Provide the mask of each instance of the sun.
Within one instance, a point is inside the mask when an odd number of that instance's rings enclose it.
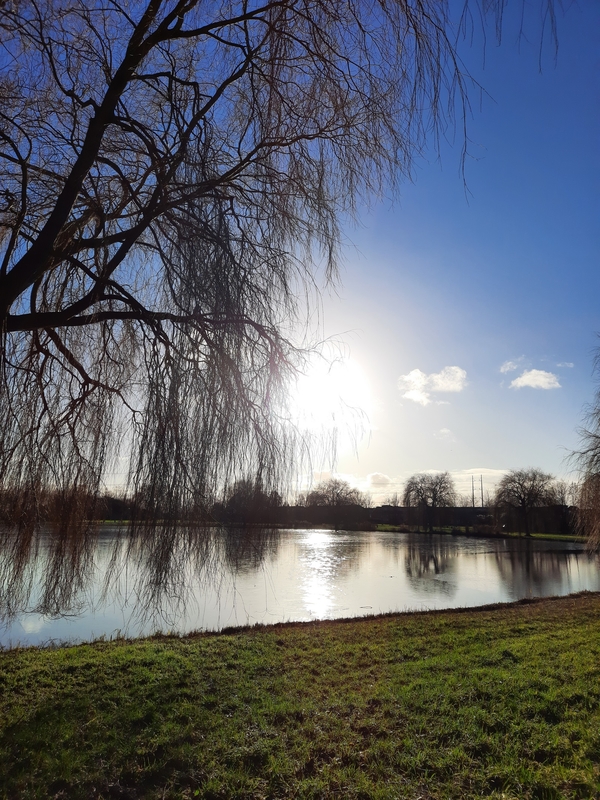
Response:
[[[355,448],[358,442],[370,428],[373,403],[369,381],[364,371],[356,361],[349,356],[329,361],[323,358],[313,359],[291,388],[290,410],[293,424],[302,432],[317,436],[337,434],[337,454],[350,448]]]

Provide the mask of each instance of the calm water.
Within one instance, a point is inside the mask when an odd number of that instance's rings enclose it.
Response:
[[[534,596],[560,595],[583,590],[600,591],[600,562],[580,545],[545,541],[503,540],[416,534],[290,530],[266,532],[215,532],[200,540],[179,545],[167,561],[152,548],[139,543],[132,546],[117,528],[106,528],[82,547],[69,546],[42,535],[29,549],[0,553],[0,644],[6,646],[57,641],[82,641],[104,636],[147,634],[158,630],[182,632],[258,623],[357,616],[392,611],[473,606]]]

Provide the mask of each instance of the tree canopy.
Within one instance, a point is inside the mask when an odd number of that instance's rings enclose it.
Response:
[[[86,503],[76,502],[83,489],[92,497],[113,469],[126,474],[147,523],[169,525],[210,505],[216,490],[243,475],[256,475],[267,492],[291,463],[292,436],[280,401],[287,378],[303,364],[298,312],[320,269],[329,277],[335,272],[341,221],[356,210],[358,200],[395,187],[399,179],[410,174],[414,156],[455,117],[464,120],[466,77],[458,60],[447,2],[290,0],[150,0],[142,4],[88,0],[39,0],[3,4],[0,22],[0,415],[0,467],[5,517],[26,530],[36,524],[39,493],[50,486],[81,519],[90,514]],[[491,4],[501,14],[505,2]]]
[[[351,487],[348,482],[338,478],[331,478],[320,483],[307,493],[302,499],[304,504],[311,506],[319,506],[340,507],[354,505],[362,506],[367,504],[367,498],[358,489]]]
[[[552,486],[553,476],[535,468],[511,470],[499,481],[496,493],[496,503],[500,506],[505,505],[518,509],[521,515],[524,524],[526,536],[530,536],[530,512],[533,508],[545,505],[553,500]]]
[[[442,507],[450,507],[456,505],[456,492],[453,480],[448,472],[441,473],[422,473],[411,476],[405,484],[403,495],[403,502],[406,507],[415,507],[422,510],[427,528],[431,532],[434,522],[435,510]]]
[[[406,507],[422,506],[429,508],[435,508],[453,506],[456,501],[456,493],[453,481],[448,471],[441,473],[422,473],[411,476],[406,483],[403,494],[403,502]]]

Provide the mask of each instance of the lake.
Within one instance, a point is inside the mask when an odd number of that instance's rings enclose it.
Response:
[[[129,541],[121,529],[106,527],[83,542],[64,542],[44,533],[13,549],[6,538],[0,553],[0,643],[3,647],[54,642],[78,642],[102,637],[137,636],[160,631],[186,632],[260,623],[360,616],[384,612],[476,606],[537,596],[562,595],[583,590],[600,591],[600,561],[580,544],[537,540],[482,538],[417,533],[335,532],[327,530],[215,531],[180,542],[165,555],[156,543]]]

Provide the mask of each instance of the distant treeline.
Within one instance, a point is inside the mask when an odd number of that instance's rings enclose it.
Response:
[[[295,527],[313,527],[321,525],[341,529],[367,529],[382,525],[404,528],[408,531],[447,528],[464,529],[469,532],[496,535],[505,532],[525,532],[522,517],[517,508],[473,507],[446,507],[431,509],[385,505],[369,508],[358,504],[322,505],[285,505],[271,496],[269,502],[261,504],[256,501],[246,507],[242,504],[215,503],[201,521],[211,524],[238,525],[255,525],[262,524]],[[533,532],[573,535],[577,533],[577,508],[563,505],[550,505],[531,509],[530,527]],[[137,516],[133,503],[124,499],[107,495],[97,502],[95,518],[101,520],[125,521]]]
[[[554,502],[528,508],[526,519],[522,508],[504,503],[493,503],[486,507],[458,505],[431,506],[424,503],[414,505],[386,504],[371,508],[367,497],[352,489],[347,490],[342,481],[332,480],[321,488],[302,495],[296,504],[285,504],[277,491],[265,491],[255,481],[237,481],[219,500],[204,507],[195,506],[185,521],[201,524],[233,526],[260,525],[284,527],[330,527],[336,529],[373,529],[380,525],[389,525],[405,531],[446,529],[491,535],[513,532],[534,532],[572,535],[578,533],[579,515],[577,506]],[[89,520],[122,522],[145,519],[148,514],[143,497],[133,498],[106,494],[98,498],[80,489],[66,496],[62,493],[47,491],[34,507],[23,503],[21,494],[13,498],[9,490],[0,494],[0,525],[16,518],[21,520],[21,529],[47,524],[61,529],[67,527],[74,500],[86,508],[86,515]],[[24,504],[15,510],[15,502]]]
[[[384,505],[370,510],[370,520],[375,523],[406,527],[411,530],[430,527],[435,528],[463,528],[475,532],[491,534],[498,534],[510,532],[526,533],[522,514],[519,508],[498,506],[480,507],[463,506],[432,509],[420,507],[415,508]],[[542,533],[555,533],[563,535],[575,535],[578,531],[578,509],[572,506],[560,505],[550,505],[532,508],[530,512],[529,525],[531,531]]]

